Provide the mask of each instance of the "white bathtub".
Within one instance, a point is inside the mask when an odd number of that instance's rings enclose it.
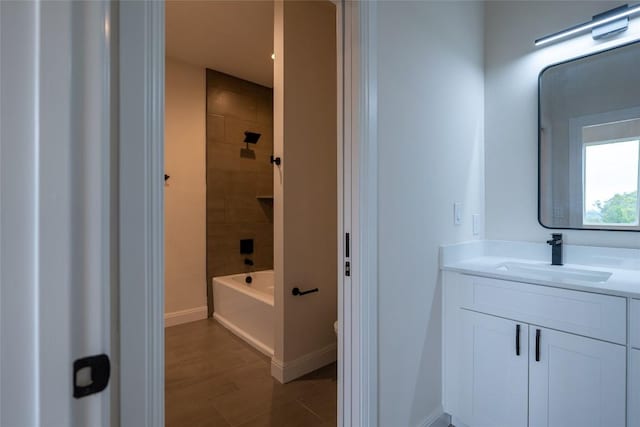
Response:
[[[246,283],[247,274],[241,274],[217,277],[212,280],[214,308],[214,318],[225,327],[261,352],[269,357],[273,356],[274,334],[274,275],[273,270],[268,270],[251,273],[252,281],[251,285]]]

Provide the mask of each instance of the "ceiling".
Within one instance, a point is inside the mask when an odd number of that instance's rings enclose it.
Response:
[[[168,0],[166,4],[166,55],[177,60],[209,68],[269,87],[273,87],[273,63],[271,56],[273,49],[273,0],[256,1],[234,0],[236,1],[220,0],[191,1],[187,0]]]

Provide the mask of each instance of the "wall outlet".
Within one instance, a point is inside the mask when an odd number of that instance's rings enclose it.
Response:
[[[463,221],[462,216],[463,218],[463,204],[460,202],[455,202],[454,205],[454,225],[461,225]]]
[[[473,214],[472,217],[472,231],[474,236],[476,236],[480,234],[480,214]]]

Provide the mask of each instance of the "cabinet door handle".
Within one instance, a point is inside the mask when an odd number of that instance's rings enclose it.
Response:
[[[536,329],[536,350],[535,348],[536,353],[535,356],[536,362],[539,362],[540,360],[540,336],[541,332],[540,329]]]
[[[520,326],[518,323],[516,326],[516,336],[515,340],[516,346],[516,355],[519,356],[520,356]]]

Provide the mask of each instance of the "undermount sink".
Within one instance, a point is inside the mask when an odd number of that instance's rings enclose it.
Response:
[[[598,283],[602,283],[607,281],[613,273],[605,271],[598,271],[573,268],[569,268],[562,266],[555,266],[544,264],[535,264],[512,262],[506,262],[498,265],[497,270],[518,274],[522,274],[530,277],[533,276],[549,280],[556,281],[571,280]]]

